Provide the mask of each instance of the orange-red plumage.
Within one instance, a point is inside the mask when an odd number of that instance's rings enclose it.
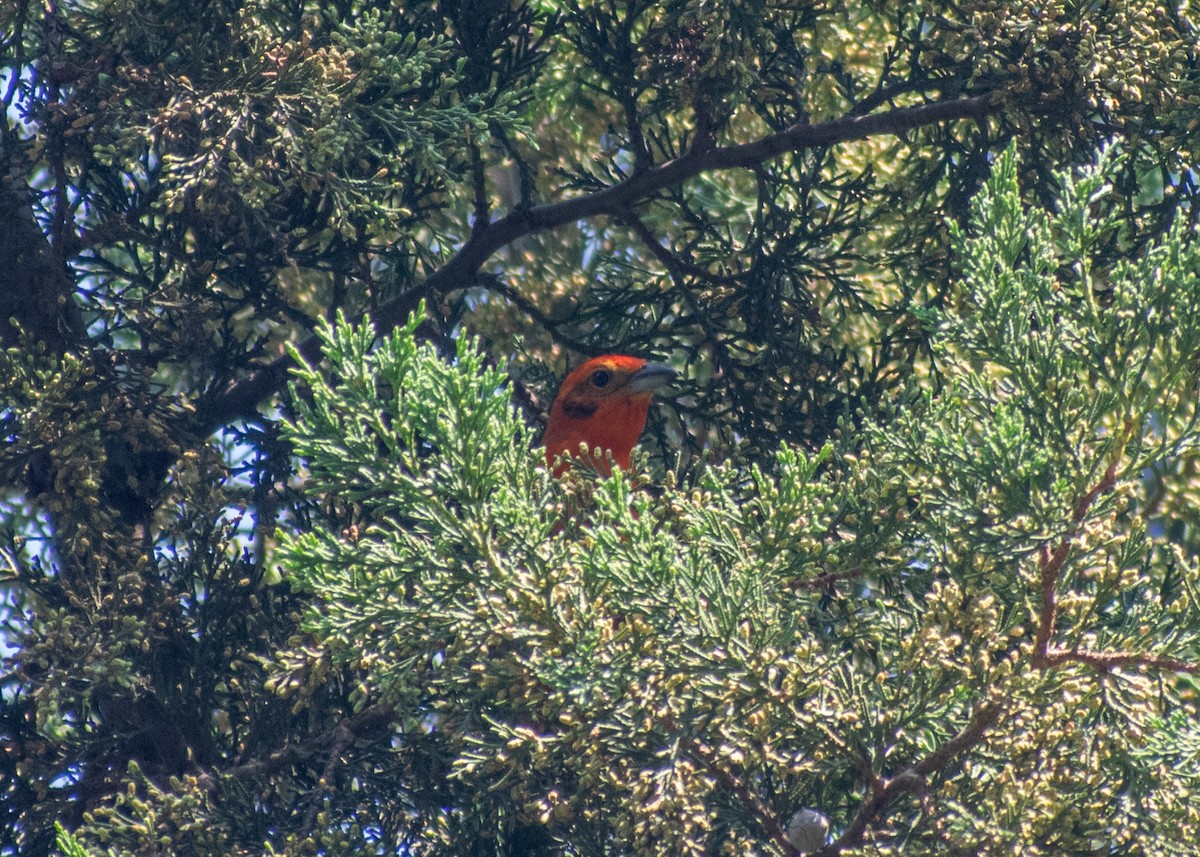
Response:
[[[656,390],[676,375],[675,371],[668,366],[625,355],[604,355],[587,361],[570,373],[563,382],[552,406],[543,440],[548,464],[554,468],[555,475],[560,475],[568,468],[565,463],[554,464],[562,453],[578,454],[581,443],[587,443],[589,461],[604,475],[610,475],[611,469],[609,459],[624,470],[629,470],[631,452],[644,428],[650,403]],[[601,451],[599,458],[594,454],[597,448]]]

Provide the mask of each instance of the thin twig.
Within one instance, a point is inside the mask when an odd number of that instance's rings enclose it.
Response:
[[[793,581],[789,584],[792,589],[801,590],[812,590],[823,589],[839,582],[856,579],[862,576],[863,572],[862,568],[853,568],[825,573],[813,578]]]
[[[473,216],[472,231],[483,229],[490,220],[490,201],[488,195],[484,161],[477,142],[473,141],[469,148],[470,153],[471,179],[473,187]]]
[[[309,836],[315,828],[322,803],[327,795],[332,794],[334,778],[343,758],[354,744],[358,733],[343,723],[333,730],[332,746],[328,752],[326,763],[316,789],[307,798],[309,805],[303,830],[305,836]]]
[[[728,770],[715,759],[711,751],[706,749],[696,739],[691,739],[688,743],[694,757],[730,791],[763,828],[769,837],[787,853],[794,851],[788,840],[786,835],[775,814],[749,787],[745,781]]]
[[[651,253],[659,260],[678,283],[685,274],[716,284],[733,285],[738,281],[736,276],[715,274],[698,265],[685,260],[659,242],[653,231],[636,214],[632,209],[624,209],[615,216],[634,232]]]

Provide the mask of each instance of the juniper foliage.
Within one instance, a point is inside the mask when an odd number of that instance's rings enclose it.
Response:
[[[1022,204],[1014,151],[1000,158],[964,229],[952,230],[961,271],[953,307],[924,311],[939,369],[815,453],[785,444],[768,466],[734,461],[703,469],[688,485],[642,475],[552,480],[528,448],[530,436],[497,371],[464,339],[452,363],[412,340],[419,318],[374,349],[371,329],[340,323],[323,331],[328,370],[305,366],[296,376],[302,403],[285,433],[308,466],[308,489],[353,508],[353,529],[319,528],[284,538],[279,556],[293,584],[313,599],[304,623],[332,663],[362,677],[361,703],[394,707],[398,723],[391,750],[411,775],[402,786],[359,773],[359,808],[401,804],[394,836],[420,853],[505,853],[533,825],[570,854],[791,853],[781,828],[799,807],[817,808],[833,821],[826,854],[1186,854],[1193,848],[1198,785],[1195,678],[1200,671],[1200,567],[1167,532],[1196,526],[1195,507],[1164,509],[1148,476],[1196,455],[1200,424],[1196,394],[1200,353],[1200,247],[1191,228],[1180,225],[1130,259],[1103,267],[1094,256],[1124,228],[1111,203],[1112,153],[1063,183],[1054,209]],[[424,808],[416,798],[436,785],[442,783],[442,803]]]
[[[1001,617],[1042,677],[1097,671],[1104,697],[1088,730],[1121,728],[1138,662],[1180,708],[1129,742],[1124,799],[1153,794],[1167,823],[1188,819],[1188,799],[1153,782],[1186,777],[1191,754],[1186,610],[1169,637],[1142,590],[1111,570],[1076,577],[1076,554],[1111,530],[1145,535],[1119,543],[1176,610],[1196,553],[1197,459],[1186,441],[1186,349],[1166,350],[1159,305],[1115,290],[1120,263],[1186,272],[1190,256],[1150,263],[1197,221],[1196,106],[1200,101],[1195,15],[1186,3],[908,2],[440,0],[261,0],[3,0],[0,13],[0,855],[80,848],[93,853],[387,853],[454,837],[456,849],[543,851],[625,824],[603,847],[622,852],[655,823],[640,796],[611,818],[540,806],[579,766],[507,779],[444,742],[453,723],[495,764],[495,730],[517,722],[506,693],[484,712],[498,727],[433,710],[454,642],[432,626],[381,651],[420,644],[427,661],[362,663],[310,612],[323,596],[278,569],[280,539],[392,555],[395,531],[411,554],[449,567],[452,548],[478,565],[504,533],[496,567],[596,577],[598,557],[612,557],[610,591],[581,607],[612,620],[583,641],[599,659],[631,645],[665,661],[642,622],[676,645],[684,627],[730,636],[741,603],[778,617],[777,626],[740,629],[757,652],[778,635],[815,640],[851,665],[805,684],[872,701],[878,741],[842,750],[827,736],[789,761],[830,778],[785,777],[752,741],[727,760],[682,743],[666,757],[706,772],[613,787],[686,802],[692,839],[777,849],[794,798],[830,815],[841,849],[895,847],[903,821],[944,843],[982,834],[1024,842],[1025,802],[951,829],[907,812],[949,806],[919,788],[1008,721],[970,689],[942,704],[941,733],[906,733],[909,695],[873,696],[864,663],[892,663],[900,633],[921,626],[932,581],[1002,577],[1014,568],[1055,581],[1051,596]],[[315,390],[288,398],[289,345],[324,374],[317,327],[340,314],[390,336],[423,300],[426,314],[412,336],[451,361],[506,370],[483,385],[429,365],[426,379],[478,394],[461,427],[486,446],[512,399],[522,414],[489,457],[493,495],[464,475],[453,500],[419,480],[450,446],[429,443],[450,405],[423,414],[411,398],[372,418],[411,378],[376,379],[382,358],[345,332],[331,335],[376,368],[341,366],[337,378],[378,392],[358,410],[361,499],[313,489],[349,479],[311,452],[304,475],[282,421],[333,402]],[[546,483],[529,452],[559,378],[583,357],[616,350],[673,362],[680,383],[652,412],[640,484]],[[959,286],[990,226],[963,233],[976,195],[1010,143],[1020,152],[1021,211],[1045,218],[1062,294],[1011,290],[972,307],[985,286]],[[1026,347],[1061,349],[1062,389],[1024,365],[1016,344],[987,357],[953,325],[975,313],[981,344],[1006,342],[990,320],[1017,298],[1031,307]],[[1100,144],[1113,146],[1106,196],[1084,207],[1113,221],[1084,233],[1057,218],[1058,170],[1089,164]],[[523,673],[529,645],[488,649],[520,689],[582,685],[569,658]],[[931,761],[891,780],[886,737],[915,735]],[[447,589],[455,580],[408,575],[391,597],[409,624],[418,580]],[[581,727],[531,715],[519,724],[549,737]],[[635,749],[643,761],[667,726],[655,713]],[[963,534],[992,537],[997,559],[964,549]],[[1195,316],[1182,285],[1167,297],[1174,317]],[[1008,494],[1024,479],[1042,503],[1032,511]],[[993,489],[978,469],[986,458],[1011,480]],[[698,575],[668,592],[642,576]],[[671,713],[676,686],[657,683],[651,698]],[[1020,269],[1036,246],[1011,225]],[[420,518],[422,491],[445,501],[438,516]],[[694,672],[703,658],[690,648],[670,664]],[[382,489],[414,480],[400,509]],[[1045,406],[1022,406],[1026,392],[1044,388]],[[1073,314],[1091,299],[1098,325]],[[1080,445],[1059,465],[1072,426]],[[742,567],[783,569],[750,580]]]

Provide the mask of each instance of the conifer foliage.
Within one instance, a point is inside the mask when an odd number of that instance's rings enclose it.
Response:
[[[784,445],[769,465],[704,467],[689,484],[648,485],[644,476],[558,484],[526,453],[530,434],[502,389],[504,379],[463,339],[453,364],[412,341],[417,319],[373,350],[371,329],[340,324],[324,331],[329,370],[301,369],[297,418],[284,432],[309,468],[308,486],[355,508],[353,532],[324,527],[284,540],[279,557],[299,590],[314,597],[304,624],[333,664],[363,676],[362,699],[394,710],[396,758],[435,756],[444,802],[406,817],[419,853],[489,853],[533,824],[576,854],[791,853],[782,827],[795,809],[814,806],[831,818],[833,837],[823,853],[942,854],[949,847],[965,853],[1185,853],[1194,843],[1188,820],[1197,810],[1195,683],[1200,670],[1200,566],[1152,532],[1170,524],[1147,507],[1147,471],[1168,469],[1200,442],[1196,389],[1200,339],[1200,245],[1181,227],[1104,272],[1092,256],[1121,226],[1108,196],[1112,158],[1064,182],[1054,210],[1022,205],[1013,151],[1001,158],[954,244],[962,269],[953,310],[926,311],[940,382],[915,385],[816,454]]]
[[[0,12],[0,854],[793,854],[1190,854],[1197,822],[1196,559],[1200,552],[1196,403],[1199,36],[1188,4],[734,0],[260,0],[5,0]],[[600,480],[583,465],[553,480],[536,445],[559,378],[603,352],[667,363],[680,374],[654,405],[633,471]]]

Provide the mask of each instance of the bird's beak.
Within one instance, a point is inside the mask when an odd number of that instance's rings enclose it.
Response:
[[[630,377],[627,388],[633,393],[652,393],[677,376],[676,370],[664,364],[648,363]]]

